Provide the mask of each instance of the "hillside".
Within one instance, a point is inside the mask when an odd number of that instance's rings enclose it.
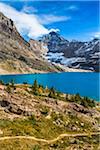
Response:
[[[46,72],[50,72],[57,71],[59,70],[50,63],[46,61],[48,60],[43,60],[43,58],[39,56],[34,53],[34,50],[27,41],[26,42],[18,32],[14,24],[14,22],[6,17],[1,13],[0,14],[0,74],[3,73],[3,74],[10,73],[25,73]],[[38,51],[38,48],[40,44],[39,42],[38,44],[35,48],[35,51]],[[37,43],[36,41],[35,43]]]
[[[10,150],[10,149],[15,150],[34,150],[66,150],[64,149],[72,150],[76,149],[79,150],[83,150],[87,149],[90,150],[94,149],[99,150],[99,136],[98,138],[99,130],[99,123],[100,113],[99,104],[96,102],[87,98],[83,98],[79,96],[79,94],[74,95],[64,94],[59,92],[52,88],[51,89],[45,88],[41,85],[39,85],[35,80],[33,86],[26,84],[16,85],[12,82],[9,84],[4,85],[3,82],[0,86],[0,145],[1,149]]]

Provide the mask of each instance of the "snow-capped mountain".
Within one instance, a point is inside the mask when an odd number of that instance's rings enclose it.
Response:
[[[65,39],[59,34],[55,32],[51,32],[47,35],[43,36],[40,40],[41,41],[46,44],[47,44],[48,50],[46,57],[49,61],[62,64],[62,65],[74,68],[87,69],[95,71],[99,71],[99,58],[100,54],[99,49],[100,40],[98,39],[94,39],[88,42],[83,42],[72,40],[74,41],[69,41]]]

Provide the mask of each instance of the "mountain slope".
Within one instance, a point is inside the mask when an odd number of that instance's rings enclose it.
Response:
[[[62,37],[58,34],[59,33],[54,32],[49,33],[49,34],[42,37],[41,40],[43,42],[46,44],[47,44],[48,50],[47,59],[51,61],[52,62],[60,63],[61,64],[69,67],[82,69],[86,69],[94,71],[99,71],[99,54],[100,56],[99,49],[99,43],[100,43],[99,39],[93,39],[92,41],[86,42],[72,41],[71,42],[67,40]]]
[[[49,63],[41,57],[39,57],[34,53],[33,49],[28,42],[25,41],[18,32],[14,24],[14,22],[6,17],[1,13],[0,14],[0,73],[17,73],[40,72],[57,71],[59,71],[50,63]],[[36,51],[38,47],[35,47]]]
[[[51,90],[42,86],[38,86],[37,90],[33,86],[26,84],[15,85],[15,84],[9,83],[8,85],[0,84],[0,148],[6,150],[17,150],[21,149],[27,150],[38,149],[32,147],[35,145],[34,141],[36,141],[41,150],[65,150],[66,148],[70,150],[90,150],[94,149],[97,150],[99,143],[99,135],[98,135],[100,127],[99,128],[100,108],[100,104],[85,97],[83,98],[78,95],[80,94],[73,95],[60,93],[57,91],[53,92],[56,94],[50,94]],[[38,92],[36,95],[36,91]],[[92,136],[93,134],[94,132],[94,136]],[[74,149],[73,147],[74,144]]]

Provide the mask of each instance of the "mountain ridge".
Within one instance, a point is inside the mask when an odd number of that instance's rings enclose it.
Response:
[[[44,36],[39,40],[47,44],[48,50],[47,59],[51,61],[52,62],[59,63],[68,67],[70,67],[80,69],[86,69],[99,72],[99,57],[100,55],[99,50],[99,46],[100,40],[96,38],[90,41],[86,42],[77,41],[75,40],[69,41],[65,39],[59,34],[53,31],[47,35]],[[57,56],[54,56],[55,55]]]
[[[91,67],[91,65],[86,64],[88,62],[86,58],[83,56],[78,55],[79,54],[83,55],[79,49],[82,45],[84,50],[84,45],[82,42],[78,42],[74,41],[70,42],[69,41],[65,39],[57,33],[52,31],[47,35],[45,35],[38,40],[30,39],[30,41],[29,42],[24,40],[24,39],[17,30],[12,20],[6,17],[1,13],[0,14],[0,70],[1,74],[6,74],[15,73],[13,74],[22,73],[32,73],[53,72],[58,72],[65,71],[72,72],[79,71],[77,72],[99,71],[99,65],[98,50],[99,46],[95,51],[95,47],[94,49],[95,55],[93,56],[92,54],[92,60],[95,60],[94,64],[92,65],[96,66],[95,68]],[[84,63],[85,60],[85,68],[81,65],[80,64]],[[75,50],[75,45],[77,45],[78,49],[76,48]],[[87,59],[90,61],[92,61],[91,60]],[[84,51],[83,52],[84,55]]]

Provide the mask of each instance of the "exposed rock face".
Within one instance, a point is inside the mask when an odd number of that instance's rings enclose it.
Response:
[[[38,51],[38,48],[42,48],[37,45],[39,45],[38,42],[34,41],[34,49],[32,45],[30,47],[30,43],[26,42],[21,36],[18,32],[14,24],[14,22],[6,17],[1,13],[0,14],[0,72],[3,71],[5,72],[6,71],[10,73],[12,72],[17,73],[39,72],[40,71],[57,71],[53,65],[49,63],[45,60],[43,60],[43,58],[38,57],[34,52],[34,51]]]
[[[48,52],[47,59],[53,62],[59,63],[69,67],[75,68],[86,69],[95,71],[99,71],[99,54],[100,56],[99,47],[99,43],[100,43],[99,39],[93,39],[92,41],[88,42],[71,41],[71,42],[67,40],[62,37],[57,33],[53,32],[52,32],[47,35],[43,36],[44,37],[40,40],[47,44],[48,48]]]
[[[65,46],[67,47],[69,43],[69,42],[62,37],[58,34],[55,32],[51,32],[47,35],[43,36],[42,42],[43,41],[45,43],[47,43],[49,51],[50,52],[62,52],[62,49],[64,52]]]
[[[82,113],[92,115],[93,112],[87,108],[84,107],[79,105],[79,104],[74,103],[70,105],[69,103],[68,108],[76,111]]]
[[[6,113],[7,111],[9,114],[9,112],[14,114],[27,116],[31,116],[32,114],[32,112],[24,110],[24,109],[15,103],[10,102],[10,100],[4,100],[0,101],[0,106],[6,108],[4,109]]]
[[[47,44],[41,41],[37,41],[32,39],[30,41],[29,40],[30,46],[37,56],[41,56],[42,57],[47,54],[48,50]]]

